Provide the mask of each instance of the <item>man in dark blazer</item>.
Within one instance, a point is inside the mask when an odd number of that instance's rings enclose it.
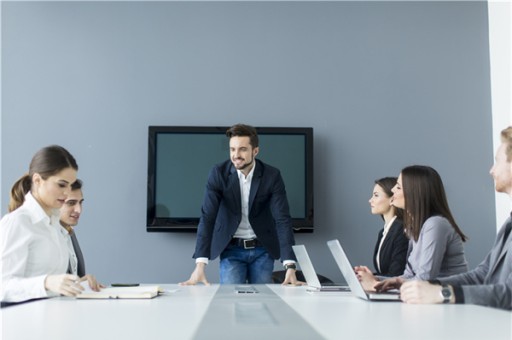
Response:
[[[401,287],[401,297],[404,302],[411,303],[464,303],[495,307],[504,309],[512,310],[512,238],[510,231],[512,227],[511,217],[509,217],[498,233],[493,247],[482,263],[473,270],[468,272],[434,280],[430,282],[420,281],[413,281],[405,282]],[[512,126],[501,131],[501,144],[496,152],[495,163],[490,171],[495,183],[496,192],[506,193],[512,197]]]
[[[255,283],[271,283],[275,259],[281,259],[286,270],[284,283],[298,284],[295,273],[295,258],[292,248],[294,241],[291,218],[284,183],[279,170],[255,158],[259,151],[258,137],[255,129],[249,125],[237,124],[228,129],[226,133],[229,139],[230,159],[213,167],[209,174],[197,235],[195,251],[193,256],[196,260],[196,267],[189,280],[180,284],[193,285],[199,282],[208,284],[204,270],[209,260],[220,257],[220,284]]]

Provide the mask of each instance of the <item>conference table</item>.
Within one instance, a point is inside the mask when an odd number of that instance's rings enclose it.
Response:
[[[86,300],[64,297],[50,298],[8,307],[1,309],[2,340],[49,339],[91,340],[102,339],[122,340],[141,339],[147,340],[158,339],[262,339],[266,340],[281,339],[415,339],[494,339],[512,339],[512,313],[499,309],[470,305],[411,305],[398,302],[372,302],[360,299],[347,292],[308,292],[305,287],[292,287],[273,284],[269,285],[239,285],[181,286],[174,284],[162,284],[163,294],[152,299],[108,299]]]

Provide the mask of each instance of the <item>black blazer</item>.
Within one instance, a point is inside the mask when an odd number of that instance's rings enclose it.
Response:
[[[294,240],[291,218],[284,183],[279,170],[256,159],[256,167],[253,175],[249,197],[249,221],[258,239],[273,259],[296,260],[292,247]],[[228,160],[217,165],[210,171],[203,202],[200,221],[198,227],[195,251],[193,257],[206,257],[214,260],[225,249],[235,233],[241,220],[241,195],[238,174],[231,161]]]
[[[383,236],[383,228],[379,233],[377,242],[375,246],[373,259],[374,263],[374,267],[376,270],[376,275],[391,277],[403,275],[406,263],[409,240],[404,233],[404,228],[402,220],[395,219],[383,243],[379,256],[381,270],[379,272],[378,268],[376,258],[380,242]]]

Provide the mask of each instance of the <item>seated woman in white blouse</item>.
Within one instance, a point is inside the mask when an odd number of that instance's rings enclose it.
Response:
[[[77,174],[78,166],[74,158],[66,149],[56,145],[43,148],[34,155],[29,168],[29,173],[20,178],[11,189],[11,200],[9,204],[9,213],[0,220],[0,250],[2,269],[2,281],[0,287],[0,301],[5,302],[18,302],[38,298],[61,295],[70,296],[77,296],[83,289],[79,282],[87,280],[91,289],[98,291],[100,286],[92,275],[87,275],[81,278],[74,274],[67,274],[70,262],[70,257],[67,236],[59,221],[59,210],[64,203]]]
[[[384,223],[384,228],[380,230],[375,247],[373,259],[375,271],[374,275],[385,277],[392,277],[400,275],[404,272],[406,261],[409,240],[405,234],[403,223],[403,210],[392,205],[393,195],[392,189],[395,185],[397,181],[397,177],[385,177],[375,181],[375,183],[369,203],[371,208],[371,214],[380,215]]]

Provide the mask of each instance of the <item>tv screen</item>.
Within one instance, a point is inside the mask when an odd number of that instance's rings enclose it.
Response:
[[[148,173],[147,214],[147,231],[196,231],[200,216],[202,204],[209,172],[214,165],[229,159],[229,140],[225,133],[228,127],[155,126],[149,126]],[[260,149],[257,158],[279,169],[285,184],[294,230],[300,232],[313,232],[313,128],[281,127],[257,127]]]

